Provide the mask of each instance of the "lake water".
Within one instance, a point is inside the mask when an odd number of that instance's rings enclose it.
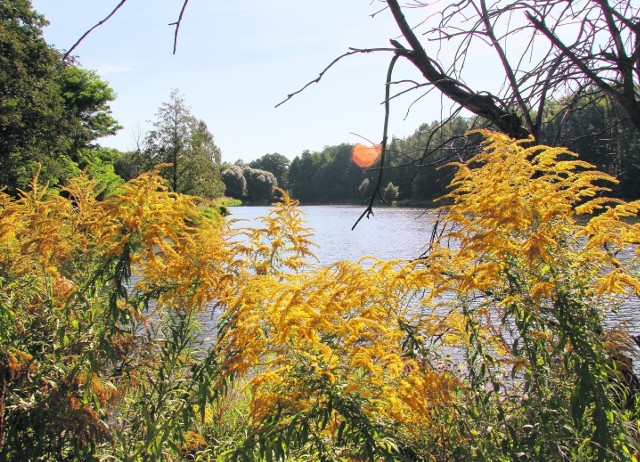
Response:
[[[356,260],[365,256],[373,256],[384,259],[414,259],[420,256],[430,239],[436,212],[409,208],[376,208],[372,217],[362,219],[355,229],[350,230],[365,208],[356,206],[301,206],[307,228],[312,228],[314,235],[312,239],[319,247],[314,251],[321,264],[329,264],[339,260]],[[260,226],[256,219],[269,213],[271,207],[261,206],[230,207],[231,218],[248,220],[239,226]]]
[[[314,231],[313,241],[319,246],[315,252],[321,264],[329,264],[341,259],[356,260],[365,256],[373,256],[384,259],[415,259],[422,254],[431,237],[433,226],[437,218],[437,213],[432,210],[405,208],[374,208],[375,215],[369,218],[363,218],[352,232],[352,227],[365,208],[357,206],[301,206],[308,227]],[[621,310],[609,319],[609,323],[614,324],[624,322],[632,334],[636,335],[640,334],[640,303],[635,299],[626,303]],[[261,206],[231,207],[231,218],[246,220],[241,226],[259,226],[257,218],[268,214],[271,207]]]

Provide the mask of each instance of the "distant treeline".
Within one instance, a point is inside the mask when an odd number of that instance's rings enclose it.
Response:
[[[277,184],[303,203],[359,203],[376,193],[388,202],[399,201],[406,203],[427,204],[444,194],[454,171],[451,163],[467,159],[479,149],[477,137],[465,135],[482,125],[482,121],[476,118],[455,117],[443,123],[437,122],[421,125],[414,134],[404,139],[394,139],[387,150],[383,167],[379,162],[371,168],[361,169],[351,159],[353,144],[330,145],[318,152],[305,151],[290,162],[280,154],[269,154],[250,163],[248,167],[271,171],[279,179]],[[617,107],[602,99],[595,101],[586,99],[546,122],[540,144],[565,147],[579,154],[580,159],[596,165],[598,169],[610,174],[619,180],[613,191],[614,195],[628,199],[640,198],[640,143],[637,132],[626,122],[612,122],[618,120]],[[379,181],[380,168],[383,176]]]

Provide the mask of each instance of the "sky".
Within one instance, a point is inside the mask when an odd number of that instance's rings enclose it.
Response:
[[[189,0],[180,30],[176,55],[172,55],[174,27],[167,25],[177,20],[183,0],[129,0],[107,23],[93,31],[73,52],[81,66],[96,71],[116,91],[117,99],[111,105],[114,116],[124,128],[116,136],[100,140],[101,145],[130,151],[149,129],[159,106],[168,99],[173,88],[180,90],[195,117],[205,122],[222,152],[223,161],[234,163],[238,158],[248,162],[265,154],[278,152],[292,159],[306,150],[319,151],[326,146],[344,143],[380,142],[382,137],[384,86],[390,53],[354,55],[338,63],[319,81],[277,109],[276,104],[315,78],[334,59],[351,48],[389,47],[389,38],[398,38],[399,32],[388,10],[372,16],[379,8],[380,3],[363,0]],[[50,22],[43,33],[47,42],[60,50],[67,50],[86,31],[111,12],[119,0],[32,0],[34,8]],[[390,134],[399,137],[409,136],[423,123],[441,119],[442,109],[440,97],[434,94],[422,99],[405,114],[418,93],[393,100]],[[400,71],[403,78],[420,78],[407,63]]]

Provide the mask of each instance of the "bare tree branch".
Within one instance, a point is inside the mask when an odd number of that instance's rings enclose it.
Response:
[[[395,52],[396,50],[392,48],[373,48],[365,49],[349,48],[349,50],[336,58],[323,69],[316,78],[308,82],[302,87],[296,91],[287,95],[285,99],[276,104],[275,108],[276,108],[284,104],[295,96],[305,91],[311,84],[319,83],[324,76],[333,66],[346,57],[358,54],[364,54],[376,52]]]
[[[105,23],[128,1],[126,0],[121,0],[119,4],[112,10],[110,14],[96,24],[88,30],[73,44],[69,50],[65,52],[62,58],[64,62],[68,59],[71,54],[77,47],[91,32]]]
[[[546,36],[549,40],[562,54],[567,59],[581,71],[589,80],[594,85],[604,93],[615,99],[626,111],[629,117],[636,127],[640,130],[640,104],[636,90],[636,86],[633,81],[632,74],[628,71],[629,67],[629,63],[624,62],[629,59],[625,56],[610,56],[608,60],[613,61],[612,66],[607,66],[599,71],[604,71],[608,70],[617,72],[621,79],[619,83],[612,79],[610,84],[605,77],[601,77],[594,68],[589,65],[560,40],[560,38],[549,29],[543,20],[537,18],[529,12],[527,12],[527,17],[537,30]],[[621,86],[621,89],[615,88],[614,85]],[[614,37],[613,41],[620,41]],[[608,19],[612,20],[611,14]]]
[[[365,216],[368,218],[373,215],[373,206],[377,194],[382,200],[381,187],[385,164],[385,160],[387,148],[390,110],[390,93],[393,71],[396,63],[400,56],[399,54],[394,54],[390,62],[387,73],[387,77],[385,87],[385,113],[383,133],[383,137],[381,145],[381,151],[378,170],[379,168],[376,185],[374,191],[371,195],[368,205],[351,228],[354,230],[358,224]]]
[[[493,26],[490,21],[489,14],[486,4],[486,0],[480,0],[481,10],[479,13],[484,24],[487,35],[491,41],[491,45],[498,55],[508,80],[513,95],[514,95],[521,113],[525,119],[528,131],[536,138],[538,138],[530,112],[519,89],[519,86],[513,69],[502,47],[495,34]]]
[[[413,30],[408,23],[397,0],[386,0],[388,4],[396,22],[410,47],[404,55],[413,63],[426,79],[452,100],[472,112],[489,120],[504,132],[514,138],[525,138],[529,136],[529,132],[524,128],[518,116],[499,107],[491,96],[469,91],[465,87],[460,81],[442,72],[438,69],[433,60],[429,57]]]
[[[178,20],[174,22],[167,24],[170,26],[175,26],[174,36],[173,51],[173,55],[177,54],[176,53],[177,47],[177,43],[179,31],[180,26],[182,22],[185,11],[189,0],[184,0],[181,10],[179,14]]]

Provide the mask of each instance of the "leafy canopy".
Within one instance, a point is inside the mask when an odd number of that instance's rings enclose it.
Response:
[[[176,192],[210,198],[221,197],[225,191],[220,172],[221,152],[204,122],[194,117],[184,99],[177,90],[173,90],[169,101],[162,104],[157,111],[153,129],[146,136],[141,156],[146,167],[150,167],[164,163],[170,163],[171,167],[163,170],[163,175],[167,179],[172,190]]]
[[[110,114],[108,103],[115,98],[113,91],[94,73],[62,61],[60,54],[46,43],[42,36],[42,29],[46,24],[45,19],[33,10],[28,0],[1,0],[0,5],[0,123],[0,184],[14,194],[18,188],[26,188],[39,169],[39,179],[57,185],[76,175],[87,166],[89,157],[98,172],[107,172],[104,166],[113,162],[110,156],[104,153],[94,144],[97,138],[115,133],[120,128]],[[116,176],[112,172],[104,178],[106,183],[112,183]]]

